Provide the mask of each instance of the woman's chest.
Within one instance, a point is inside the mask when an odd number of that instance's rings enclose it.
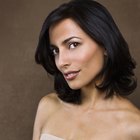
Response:
[[[50,117],[44,126],[43,132],[49,133],[63,138],[67,140],[109,140],[119,140],[124,139],[123,135],[121,135],[121,129],[119,129],[119,126],[120,122],[115,119],[111,118],[114,116],[110,117],[111,114],[106,115],[102,113],[94,113],[80,114],[76,113],[75,115],[67,113],[65,114],[61,113],[61,114],[54,115]]]

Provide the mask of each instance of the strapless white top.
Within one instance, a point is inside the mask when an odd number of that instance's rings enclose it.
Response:
[[[65,140],[63,139],[50,134],[44,133],[42,135],[41,133],[40,140]]]

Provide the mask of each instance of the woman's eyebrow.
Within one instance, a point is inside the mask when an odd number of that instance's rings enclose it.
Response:
[[[58,48],[56,47],[58,46],[51,44],[50,44],[50,49]]]
[[[68,42],[72,39],[76,38],[77,39],[82,39],[80,38],[75,36],[71,36],[73,37],[70,37],[66,39],[62,42],[62,44],[66,44]]]
[[[76,39],[80,39],[81,41],[81,38],[79,37],[74,36],[70,37],[66,39],[63,41],[62,40],[62,44],[68,44],[66,43],[73,39],[76,38]],[[50,48],[57,48],[57,46],[53,44],[50,44]]]

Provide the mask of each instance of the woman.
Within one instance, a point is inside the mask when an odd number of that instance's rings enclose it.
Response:
[[[42,65],[48,73],[54,76],[54,87],[56,92],[46,96],[40,101],[34,126],[33,140],[140,140],[140,111],[129,101],[125,97],[133,92],[136,87],[136,80],[133,71],[135,67],[135,63],[130,54],[127,44],[106,8],[100,4],[92,0],[74,0],[60,6],[49,14],[45,21],[41,31],[39,42],[35,57],[37,63]]]

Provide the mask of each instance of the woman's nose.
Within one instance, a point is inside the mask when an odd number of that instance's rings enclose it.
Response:
[[[70,65],[70,61],[69,56],[67,53],[61,52],[60,51],[57,62],[59,67],[61,68],[65,68],[69,66]]]

